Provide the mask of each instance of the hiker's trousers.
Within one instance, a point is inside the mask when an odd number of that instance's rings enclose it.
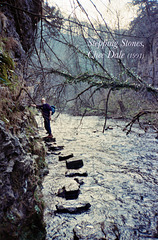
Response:
[[[50,119],[48,118],[44,118],[44,125],[46,130],[49,134],[50,136],[51,134],[51,130],[50,123]]]

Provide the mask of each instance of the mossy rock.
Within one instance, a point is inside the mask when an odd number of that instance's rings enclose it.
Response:
[[[46,153],[44,144],[41,142],[37,141],[33,141],[32,146],[33,144],[32,149],[32,153],[41,157],[44,158]]]

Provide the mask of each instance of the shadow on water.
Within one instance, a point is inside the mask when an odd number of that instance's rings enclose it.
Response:
[[[125,126],[125,122],[112,120],[108,121],[111,128],[103,134],[102,129],[104,119],[97,117],[84,117],[82,123],[80,124],[81,117],[71,117],[67,115],[61,115],[56,121],[52,123],[52,129],[58,145],[64,145],[65,150],[69,153],[72,153],[84,161],[84,168],[88,173],[88,177],[78,177],[85,182],[80,188],[80,194],[76,200],[69,200],[72,205],[78,202],[86,201],[90,203],[91,207],[88,211],[82,212],[79,214],[72,214],[66,213],[62,214],[56,213],[56,204],[65,204],[66,200],[57,196],[58,191],[64,186],[66,167],[64,161],[59,162],[58,155],[51,154],[47,156],[47,160],[49,169],[49,173],[45,178],[43,185],[43,192],[46,204],[45,215],[45,220],[47,228],[47,240],[56,239],[106,239],[111,240],[116,239],[129,240],[158,239],[158,152],[157,148],[158,144],[155,134],[151,131],[145,134],[143,131],[136,127],[133,128],[133,132],[127,136],[122,130]],[[86,232],[87,224],[91,225]],[[91,232],[95,228],[95,234]]]

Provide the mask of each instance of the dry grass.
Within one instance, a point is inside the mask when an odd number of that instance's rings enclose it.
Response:
[[[20,128],[23,121],[22,118],[23,120],[24,113],[21,108],[21,101],[22,95],[21,97],[18,101],[14,102],[15,90],[14,92],[10,91],[8,87],[0,87],[0,97],[1,95],[0,102],[0,119],[5,122],[7,128],[12,128],[14,132],[17,132]]]
[[[12,37],[8,37],[8,38],[1,40],[4,42],[5,46],[5,50],[7,51],[14,50],[19,44],[16,40],[16,39]]]

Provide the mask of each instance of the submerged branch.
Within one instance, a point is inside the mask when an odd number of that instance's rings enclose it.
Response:
[[[141,111],[134,116],[131,121],[127,124],[123,130],[124,131],[128,131],[126,133],[127,136],[131,131],[133,125],[137,120],[139,124],[139,120],[141,116],[149,114],[157,114],[158,112],[158,110],[143,110]],[[127,130],[128,126],[130,128]]]
[[[107,95],[106,101],[105,114],[105,120],[103,128],[103,134],[104,132],[106,127],[107,117],[108,109],[108,105],[110,94],[113,89],[114,88],[110,88]]]

